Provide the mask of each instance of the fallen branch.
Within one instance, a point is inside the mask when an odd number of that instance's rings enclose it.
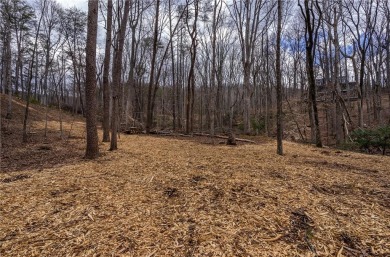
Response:
[[[228,140],[229,138],[230,137],[220,135],[216,135],[212,136],[210,134],[200,133],[194,133],[191,135],[186,134],[174,133],[163,131],[154,131],[150,133],[162,136],[176,136],[185,137],[200,136],[216,138]],[[256,142],[252,140],[237,138],[235,138],[236,141],[249,143],[256,144]]]
[[[342,257],[342,252],[344,247],[342,245],[341,247],[337,254],[337,257]]]
[[[200,136],[213,137],[222,139],[226,139],[226,141],[229,137],[226,136],[216,135],[213,136],[209,134],[199,133],[193,133],[193,135]],[[235,138],[236,141],[243,142],[251,143],[256,144],[256,142],[252,140],[237,138]]]
[[[153,131],[149,133],[152,134],[153,134],[161,136],[171,136],[176,137],[174,136],[187,137],[192,137],[192,135],[183,134],[179,133],[175,133],[163,131]]]

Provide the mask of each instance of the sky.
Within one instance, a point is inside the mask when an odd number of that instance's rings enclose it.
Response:
[[[77,7],[77,8],[82,10],[86,12],[88,11],[88,0],[56,0],[62,7],[66,8],[73,7]],[[29,2],[31,6],[34,6],[35,0],[27,0],[28,4]]]
[[[74,6],[84,11],[87,11],[88,9],[88,0],[57,0],[57,2],[65,8],[73,7]]]

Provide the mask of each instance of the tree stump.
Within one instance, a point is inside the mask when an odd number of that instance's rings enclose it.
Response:
[[[226,144],[229,145],[237,145],[236,140],[233,133],[229,133],[228,140],[227,138]]]

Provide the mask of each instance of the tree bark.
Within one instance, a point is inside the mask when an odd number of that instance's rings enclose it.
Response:
[[[43,12],[45,11],[46,7],[46,0],[43,0],[43,6],[41,11],[41,15],[37,25],[37,30],[35,36],[34,45],[32,53],[31,62],[30,62],[28,78],[27,83],[27,91],[25,112],[24,117],[23,124],[23,128],[22,141],[26,144],[28,140],[27,129],[27,124],[29,112],[29,108],[31,93],[31,86],[33,74],[33,70],[34,64],[37,48],[38,42],[38,38],[40,31],[41,24],[43,17]]]
[[[306,67],[308,80],[309,90],[309,100],[312,110],[312,116],[310,113],[310,108],[309,111],[310,119],[313,119],[314,127],[310,128],[315,130],[315,143],[317,147],[322,147],[322,143],[320,130],[319,123],[318,112],[316,100],[316,90],[314,70],[314,63],[315,47],[317,39],[318,33],[318,29],[322,18],[322,14],[317,0],[316,1],[316,6],[319,13],[318,22],[317,27],[314,22],[313,2],[311,7],[309,4],[309,0],[304,0],[304,10],[299,2],[298,4],[301,9],[302,14],[305,20],[305,30],[306,52]]]
[[[158,36],[159,14],[160,4],[160,0],[156,0],[156,11],[154,29],[153,48],[151,64],[151,68],[150,75],[148,91],[147,113],[146,132],[146,133],[150,133],[150,131],[153,125],[153,93],[153,88],[155,81],[154,75],[155,71],[156,58],[157,54]]]
[[[6,118],[8,119],[12,119],[12,83],[11,78],[12,74],[11,61],[12,56],[11,49],[11,15],[12,10],[11,5],[8,1],[4,4],[5,6],[4,14],[6,21],[6,28],[5,39],[4,44],[5,42],[4,48],[5,52],[4,53],[5,60],[3,70],[4,75],[3,79],[5,83],[4,82],[4,87],[7,91],[8,95],[8,100]]]
[[[198,0],[194,0],[194,20],[191,31],[188,27],[191,40],[190,56],[191,56],[190,68],[187,83],[187,90],[186,113],[186,134],[192,133],[193,115],[194,98],[195,88],[195,64],[196,58],[197,42],[196,44],[197,38],[197,30],[198,8]],[[189,8],[189,6],[186,7]]]
[[[103,129],[103,142],[110,142],[110,132],[109,134],[110,126],[110,94],[109,79],[109,75],[111,55],[111,39],[112,23],[113,5],[112,0],[107,0],[107,16],[106,31],[105,54],[104,59],[103,82],[103,121],[102,125]]]
[[[97,30],[98,8],[98,1],[94,0],[88,0],[88,24],[87,31],[86,54],[86,83],[85,87],[86,101],[86,126],[87,138],[85,158],[92,159],[97,158],[99,154],[98,141],[97,124],[96,118],[97,114],[96,89],[96,52]]]
[[[118,37],[114,53],[113,73],[112,86],[112,106],[111,129],[111,139],[110,150],[112,151],[117,149],[117,135],[119,124],[119,100],[122,66],[122,59],[124,42],[125,38],[126,28],[129,16],[130,6],[130,0],[125,0],[125,4],[122,18],[120,23],[120,27],[118,33]]]
[[[343,112],[341,107],[341,90],[339,77],[341,76],[339,72],[340,68],[340,49],[338,33],[338,23],[341,13],[341,7],[338,11],[336,5],[333,10],[334,14],[334,20],[332,25],[333,27],[333,43],[335,47],[334,62],[334,95],[335,111],[336,109],[335,116],[335,124],[336,144],[339,145],[343,140],[342,136],[343,128],[343,120],[342,116]]]
[[[281,34],[282,26],[281,28],[282,18],[282,0],[278,0],[278,5],[277,10],[278,14],[277,27],[276,52],[276,80],[277,102],[277,154],[283,155],[283,145],[282,141],[283,137],[283,120],[282,114],[283,116],[282,109],[282,79],[281,66],[281,62],[280,57],[281,59]]]

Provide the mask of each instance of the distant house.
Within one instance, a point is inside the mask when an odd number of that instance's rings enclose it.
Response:
[[[355,81],[348,81],[347,77],[345,76],[338,76],[338,81],[340,85],[341,91],[341,96],[342,96],[344,100],[356,100],[357,98],[357,82]],[[315,80],[318,96],[317,94],[318,101],[325,101],[332,100],[334,96],[333,95],[333,89],[332,80],[327,81],[325,78],[320,78]]]

